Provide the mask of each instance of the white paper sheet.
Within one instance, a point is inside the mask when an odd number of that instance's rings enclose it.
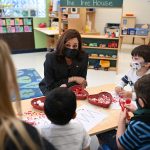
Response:
[[[107,117],[106,113],[101,112],[97,110],[93,107],[91,107],[87,105],[82,105],[84,106],[79,107],[76,112],[77,112],[77,116],[76,119],[80,122],[82,123],[86,130],[87,131],[88,131],[98,124],[99,123],[103,121],[103,119]]]

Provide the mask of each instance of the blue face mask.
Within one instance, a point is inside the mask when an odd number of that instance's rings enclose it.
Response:
[[[69,58],[71,59],[75,59],[77,56],[79,52],[78,49],[74,49],[66,48],[64,50],[64,55]]]

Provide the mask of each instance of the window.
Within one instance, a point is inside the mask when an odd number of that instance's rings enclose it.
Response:
[[[1,17],[46,17],[46,0],[0,0],[0,9]]]

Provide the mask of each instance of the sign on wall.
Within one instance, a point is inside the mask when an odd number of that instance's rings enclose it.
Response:
[[[60,6],[63,7],[122,7],[123,3],[123,0],[60,0]]]

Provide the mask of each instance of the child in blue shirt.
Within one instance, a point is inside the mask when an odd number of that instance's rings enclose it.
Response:
[[[135,92],[137,97],[136,101],[137,105],[137,109],[133,104],[125,105],[126,109],[123,109],[125,110],[121,112],[119,121],[118,126],[117,134],[116,136],[116,140],[118,148],[119,149],[124,150],[122,149],[129,150],[149,150],[150,148],[150,74],[146,75],[145,75],[139,79],[138,80],[135,84],[134,89],[135,87]],[[131,119],[126,130],[126,112],[128,111],[133,112],[133,116]]]

